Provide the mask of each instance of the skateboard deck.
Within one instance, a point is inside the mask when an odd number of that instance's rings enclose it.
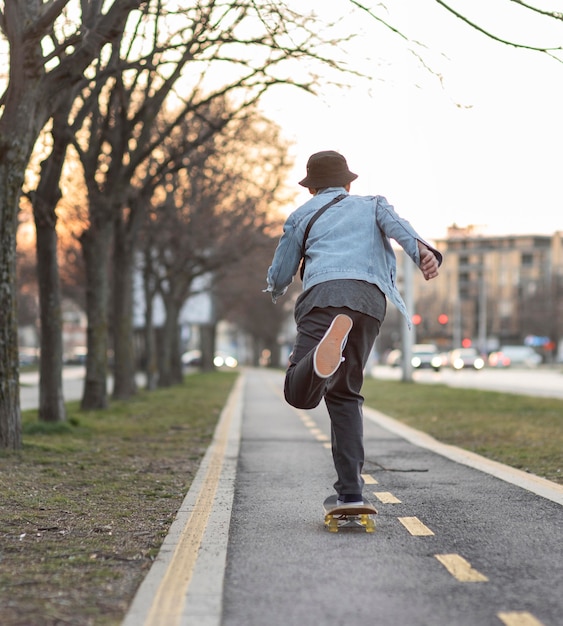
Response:
[[[365,532],[371,533],[375,531],[375,521],[374,517],[378,512],[369,501],[363,498],[364,504],[353,506],[346,505],[336,506],[337,495],[332,495],[324,501],[323,506],[325,514],[324,521],[325,527],[331,532],[337,533],[340,528],[357,528],[365,530]]]

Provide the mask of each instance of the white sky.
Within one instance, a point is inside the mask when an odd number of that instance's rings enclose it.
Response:
[[[431,68],[443,76],[442,84],[407,51],[406,43],[356,10],[346,18],[346,25],[359,33],[357,40],[344,51],[349,64],[374,78],[356,82],[350,90],[325,87],[320,98],[279,89],[271,92],[262,103],[266,114],[280,124],[286,137],[295,142],[295,185],[304,176],[306,160],[311,153],[331,148],[346,155],[350,169],[360,175],[351,188],[353,193],[382,195],[427,238],[443,238],[449,225],[479,225],[484,234],[550,234],[563,228],[563,64],[536,52],[518,50],[492,41],[463,23],[432,0],[387,0],[378,14],[415,40],[423,42],[428,49],[418,48]],[[450,0],[450,4],[502,36],[534,45],[563,46],[563,25],[554,20],[536,20],[528,9],[514,8],[508,0]],[[321,19],[349,5],[346,0],[307,2],[300,0],[298,6],[312,5]],[[298,205],[309,197],[305,189],[297,198]],[[544,0],[542,6],[554,8],[559,2]]]

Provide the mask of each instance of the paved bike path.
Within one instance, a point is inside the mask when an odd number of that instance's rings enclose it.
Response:
[[[379,510],[375,534],[352,531],[329,534],[322,526],[322,500],[333,492],[334,472],[329,446],[329,422],[324,405],[312,411],[299,411],[286,404],[281,395],[283,374],[264,370],[247,370],[241,377],[224,410],[213,441],[159,555],[138,592],[123,626],[179,625],[183,626],[342,625],[355,621],[383,626],[495,626],[555,626],[563,613],[562,584],[562,518],[563,488],[442,445],[367,409],[365,424],[367,492]],[[510,482],[497,478],[504,473]]]

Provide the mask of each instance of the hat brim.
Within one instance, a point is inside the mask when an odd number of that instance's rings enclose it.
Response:
[[[339,174],[338,177],[330,176],[331,175],[319,176],[309,175],[300,181],[299,185],[307,188],[316,189],[328,187],[344,186],[349,183],[358,178],[358,175],[349,171],[348,172]]]

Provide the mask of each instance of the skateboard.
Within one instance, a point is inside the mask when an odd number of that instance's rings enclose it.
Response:
[[[340,528],[359,528],[371,533],[375,531],[375,521],[374,517],[378,512],[367,499],[363,497],[364,504],[359,506],[352,506],[346,505],[336,506],[337,495],[332,495],[324,501],[323,506],[325,514],[324,521],[325,526],[329,531],[334,533],[338,532]]]

